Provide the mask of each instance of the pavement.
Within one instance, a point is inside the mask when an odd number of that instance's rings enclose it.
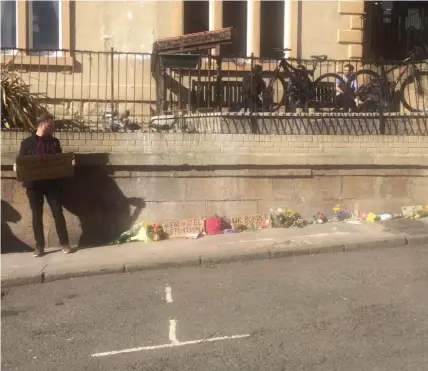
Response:
[[[85,277],[6,289],[2,301],[2,371],[112,371],[233,370],[270,371],[358,371],[365,370],[388,371],[426,371],[428,363],[428,248],[420,246],[368,250],[358,249],[347,253],[321,254],[213,265],[209,267],[188,267],[161,269],[125,274]]]
[[[326,252],[344,252],[359,249],[369,249],[387,247],[417,246],[428,243],[428,220],[424,221],[412,221],[404,228],[399,228],[405,221],[388,224],[371,223],[365,224],[352,224],[344,222],[310,225],[304,228],[268,229],[256,232],[248,232],[207,236],[194,240],[174,239],[147,244],[137,242],[125,244],[83,249],[74,254],[66,255],[55,249],[42,258],[33,258],[31,253],[20,253],[2,254],[1,263],[1,282],[3,287],[7,287],[46,282],[63,279],[102,274],[131,272],[169,267],[192,266],[209,266],[226,262],[257,260],[316,254]]]

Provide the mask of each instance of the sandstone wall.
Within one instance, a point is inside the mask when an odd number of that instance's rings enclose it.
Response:
[[[385,211],[398,212],[402,205],[428,203],[428,136],[415,136],[285,135],[223,134],[58,133],[65,151],[77,152],[76,177],[64,184],[66,216],[73,241],[91,245],[108,242],[114,235],[127,228],[135,220],[164,221],[198,216],[255,214],[265,212],[274,207],[292,207],[308,217],[316,211],[329,212],[336,202],[352,209],[357,202],[360,210],[379,212]],[[1,234],[4,240],[12,235],[28,244],[32,243],[31,217],[24,189],[18,183],[11,169],[20,141],[26,134],[2,132],[2,226],[6,226],[7,235]],[[46,204],[45,224],[50,246],[58,243],[50,211]]]

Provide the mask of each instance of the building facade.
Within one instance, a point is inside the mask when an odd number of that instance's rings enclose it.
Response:
[[[25,49],[68,49],[99,51],[108,50],[112,47],[123,52],[150,52],[154,39],[176,36],[188,33],[212,30],[232,26],[237,34],[232,46],[226,48],[226,52],[237,56],[252,55],[266,57],[270,56],[272,48],[290,48],[289,56],[305,58],[313,54],[325,54],[334,59],[358,58],[362,56],[362,15],[364,11],[364,2],[359,0],[353,1],[294,1],[290,0],[268,1],[225,1],[219,0],[197,1],[143,1],[139,2],[83,1],[43,1],[9,0],[2,3],[2,47]]]
[[[386,22],[396,9],[401,9],[396,23],[408,25],[408,15],[418,13],[412,29],[427,29],[428,9],[422,14],[418,9],[427,8],[428,2],[380,2],[379,24],[367,26],[368,3],[361,0],[347,1],[298,1],[288,0],[266,1],[253,0],[235,1],[210,0],[200,1],[45,1],[10,0],[1,2],[1,32],[2,62],[13,61],[33,91],[44,94],[49,98],[48,103],[58,116],[90,119],[100,115],[100,106],[110,107],[114,105],[131,110],[133,115],[148,117],[153,109],[152,104],[156,99],[155,81],[151,75],[150,56],[154,42],[158,39],[233,26],[235,36],[232,44],[223,46],[216,52],[225,57],[244,57],[279,58],[283,56],[274,49],[290,49],[285,55],[292,58],[310,59],[312,55],[326,55],[333,60],[359,60],[364,57],[368,45],[372,48],[370,52],[382,50],[382,38],[375,33],[381,29],[396,28],[395,22]],[[222,68],[243,71],[249,68],[231,61]],[[397,41],[392,37],[390,50],[397,50]]]

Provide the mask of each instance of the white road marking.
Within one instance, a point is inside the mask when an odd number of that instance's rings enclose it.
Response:
[[[166,300],[168,303],[172,303],[173,302],[172,297],[172,290],[170,286],[166,286],[165,291],[166,296]]]
[[[251,334],[244,334],[242,335],[227,336],[204,339],[195,340],[183,342],[163,344],[164,345],[151,346],[127,349],[116,351],[97,353],[90,355],[93,357],[100,357],[120,354],[127,353],[137,352],[149,350],[153,350],[165,348],[169,348],[188,345],[199,344],[207,342],[212,342],[224,340],[230,340],[249,337]]]
[[[231,241],[227,243],[229,244],[240,243],[256,242],[263,241],[271,241],[275,240],[271,238],[267,238],[265,239],[248,240]]]
[[[326,237],[342,235],[348,235],[352,233],[350,232],[334,232],[332,233],[320,233],[307,235],[304,237]]]
[[[176,320],[170,320],[169,335],[169,340],[170,340],[172,344],[179,344],[179,342],[176,337],[176,324],[177,324]]]

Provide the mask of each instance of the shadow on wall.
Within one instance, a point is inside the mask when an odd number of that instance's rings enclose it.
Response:
[[[92,247],[106,245],[117,238],[122,233],[127,230],[134,224],[145,205],[144,198],[126,198],[111,176],[111,167],[106,166],[108,162],[108,154],[76,154],[76,169],[74,178],[67,180],[64,184],[63,207],[79,218],[82,231],[79,241],[79,247]],[[131,205],[135,208],[132,212]]]
[[[21,219],[20,213],[7,202],[1,199],[1,254],[5,253],[26,252],[33,251],[31,247],[16,237],[13,233],[8,223],[18,223]]]

